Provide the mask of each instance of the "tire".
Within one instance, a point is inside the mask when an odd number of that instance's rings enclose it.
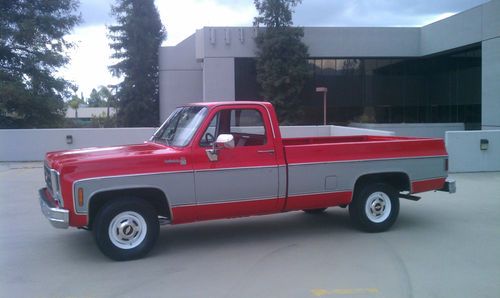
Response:
[[[305,209],[302,211],[308,214],[320,214],[324,212],[327,208],[319,208],[315,209]]]
[[[143,257],[152,249],[159,235],[159,223],[157,215],[155,211],[151,205],[137,198],[122,198],[124,199],[114,200],[102,207],[97,214],[93,226],[94,235],[97,245],[103,254],[114,260],[120,261],[136,259]]]
[[[399,199],[397,191],[390,185],[382,183],[368,184],[355,193],[353,200],[349,206],[349,214],[351,219],[356,226],[362,230],[368,232],[382,232],[387,230],[393,225],[397,218],[399,211]]]

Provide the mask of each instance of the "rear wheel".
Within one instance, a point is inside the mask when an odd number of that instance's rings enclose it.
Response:
[[[315,209],[305,209],[302,211],[308,214],[320,214],[324,212],[327,208],[319,208]]]
[[[107,256],[115,260],[128,260],[140,258],[147,254],[153,247],[157,239],[159,232],[159,223],[157,215],[155,211],[151,205],[136,198],[123,198],[125,199],[115,200],[102,207],[97,214],[93,226],[93,230],[95,239],[100,250]]]
[[[364,186],[362,189],[356,192],[352,202],[349,206],[349,213],[352,221],[361,229],[368,232],[381,232],[390,228],[396,220],[399,212],[399,200],[397,191],[390,185],[382,183],[376,183]]]

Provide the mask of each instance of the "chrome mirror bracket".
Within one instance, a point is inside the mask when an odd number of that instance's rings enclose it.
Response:
[[[221,148],[233,149],[235,146],[234,136],[230,134],[222,134],[217,137],[217,138],[213,144],[211,149],[206,149],[206,153],[208,158],[210,162],[214,162],[218,161],[218,154]]]
[[[214,148],[210,149],[206,149],[206,153],[208,158],[210,162],[214,162],[218,161],[218,150]]]

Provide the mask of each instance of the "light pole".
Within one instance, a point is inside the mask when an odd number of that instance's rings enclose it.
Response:
[[[328,91],[327,87],[316,87],[316,92],[322,92],[323,94],[323,125],[326,125],[327,123],[327,91]]]

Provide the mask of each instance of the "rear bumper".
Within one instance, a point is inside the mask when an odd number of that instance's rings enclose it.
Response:
[[[455,193],[456,191],[456,184],[455,180],[448,178],[447,177],[443,186],[439,191],[442,191],[450,193]]]
[[[43,188],[39,190],[39,200],[42,212],[49,221],[54,227],[63,229],[68,228],[69,224],[69,212],[68,210],[57,207],[55,201],[47,195],[47,188]]]

